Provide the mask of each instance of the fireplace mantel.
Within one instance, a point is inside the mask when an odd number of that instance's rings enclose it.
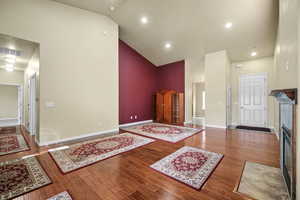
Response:
[[[272,90],[270,94],[270,96],[274,96],[279,102],[284,103],[290,103],[297,104],[297,89],[295,88],[291,89],[286,89]]]

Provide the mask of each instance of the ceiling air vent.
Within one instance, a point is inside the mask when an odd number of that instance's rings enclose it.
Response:
[[[4,48],[0,47],[0,54],[10,55],[19,56],[21,55],[21,51],[13,50],[14,49]]]

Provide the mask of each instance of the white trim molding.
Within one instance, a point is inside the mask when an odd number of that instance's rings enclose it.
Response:
[[[123,124],[119,125],[120,128],[123,128],[133,126],[142,124],[151,123],[154,121],[152,120],[147,120],[143,121],[140,121],[131,123]]]
[[[89,137],[103,135],[111,133],[118,133],[119,131],[119,129],[114,129],[110,130],[98,132],[85,134],[82,135],[69,138],[53,141],[47,142],[41,142],[43,143],[37,142],[38,146],[46,146],[55,144],[59,144],[61,143],[75,141],[81,139],[87,138]]]
[[[208,125],[207,123],[206,127],[214,128],[227,129],[227,127],[226,126],[214,125]]]
[[[0,121],[0,127],[2,127],[15,126],[20,125],[18,118],[1,118]]]

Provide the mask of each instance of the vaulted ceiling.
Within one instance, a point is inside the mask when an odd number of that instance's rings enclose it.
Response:
[[[176,61],[193,56],[203,56],[208,53],[226,49],[232,61],[242,61],[253,59],[250,55],[251,51],[255,50],[259,54],[254,58],[269,56],[273,55],[276,37],[278,12],[278,0],[174,0],[54,0],[63,3],[109,16],[120,26],[120,38],[139,52],[157,66]],[[224,24],[231,21],[233,25],[231,29],[225,29]],[[149,22],[146,24],[141,24],[141,17],[147,17]],[[164,49],[165,42],[170,42],[173,46],[169,49]]]

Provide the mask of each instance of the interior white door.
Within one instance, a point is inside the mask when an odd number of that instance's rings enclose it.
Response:
[[[266,127],[267,125],[267,83],[267,79],[266,75],[242,75],[240,78],[240,121],[241,125],[249,126],[262,127]]]
[[[28,106],[29,116],[29,130],[32,136],[36,134],[36,76],[35,74],[31,76],[29,80],[29,102]]]

